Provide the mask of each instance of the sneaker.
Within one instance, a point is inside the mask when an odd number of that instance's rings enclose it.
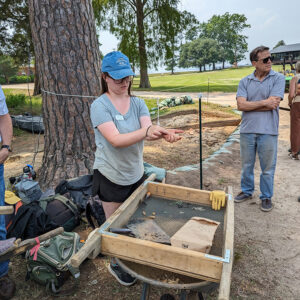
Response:
[[[291,159],[295,160],[299,160],[298,154],[294,154],[290,153],[289,156]]]
[[[290,149],[289,147],[288,152],[291,152],[291,148]],[[299,150],[298,155],[300,155],[300,151]]]
[[[108,271],[116,278],[119,283],[125,286],[130,286],[134,284],[137,280],[137,279],[133,277],[122,269],[118,264],[114,264],[110,263],[110,264],[108,267]]]
[[[242,192],[241,192],[234,198],[234,202],[239,203],[249,199],[252,199],[252,195],[246,194]]]
[[[261,210],[265,212],[268,212],[272,210],[273,208],[272,200],[267,198],[268,199],[262,199],[261,204]]]
[[[0,299],[7,300],[11,299],[14,296],[16,288],[14,281],[10,279],[8,275],[6,275],[0,278]]]

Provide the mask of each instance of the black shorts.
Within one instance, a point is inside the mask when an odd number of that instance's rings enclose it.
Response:
[[[120,185],[114,183],[109,180],[96,169],[95,168],[93,176],[93,196],[98,195],[101,201],[108,202],[114,202],[121,203],[125,201],[134,191],[137,188],[144,182],[147,177],[144,173],[140,180],[133,184],[124,186]]]

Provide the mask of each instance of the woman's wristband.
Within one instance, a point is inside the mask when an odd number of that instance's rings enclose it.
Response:
[[[145,137],[149,136],[148,135],[148,132],[150,128],[152,125],[149,125],[146,131],[146,133]]]

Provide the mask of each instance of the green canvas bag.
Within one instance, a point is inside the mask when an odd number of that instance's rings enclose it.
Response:
[[[27,266],[27,274],[26,279],[32,279],[42,285],[46,285],[46,289],[52,293],[57,294],[61,292],[61,287],[70,274],[71,273],[75,278],[80,276],[74,271],[70,265],[70,261],[73,255],[80,249],[83,244],[80,242],[80,238],[78,234],[74,232],[64,232],[64,233],[51,238],[34,247],[26,252]]]

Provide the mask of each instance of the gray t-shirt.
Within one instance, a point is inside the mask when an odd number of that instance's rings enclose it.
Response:
[[[257,101],[266,99],[272,96],[280,97],[282,100],[284,96],[285,82],[285,77],[281,74],[272,70],[271,70],[267,76],[261,81],[255,77],[254,72],[241,80],[239,84],[236,97],[243,97],[247,99],[247,101]],[[247,111],[242,113],[242,121],[240,129],[240,133],[250,133],[263,134],[278,135],[279,113],[279,108],[269,111]]]
[[[130,107],[128,111],[125,115],[121,115],[110,101],[107,95],[103,94],[92,103],[91,108],[91,119],[95,134],[95,140],[97,148],[95,155],[94,169],[98,169],[104,176],[114,183],[121,185],[128,185],[136,183],[142,176],[144,171],[143,162],[143,149],[144,143],[141,141],[128,147],[120,148],[113,147],[103,136],[97,128],[97,126],[110,121],[113,121],[116,127],[121,134],[132,132],[141,128],[140,117],[145,116],[149,116],[149,111],[145,103],[142,99],[135,97],[130,97]]]

